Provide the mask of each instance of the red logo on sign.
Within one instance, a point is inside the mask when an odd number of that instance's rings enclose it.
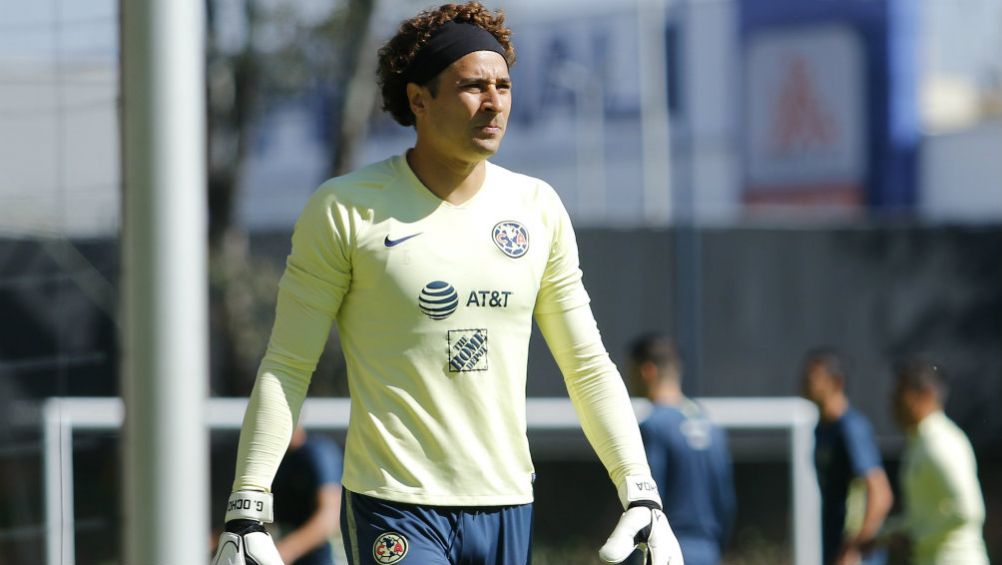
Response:
[[[825,109],[823,103],[816,90],[808,64],[801,56],[793,56],[787,63],[784,77],[774,114],[775,118],[772,140],[773,147],[779,153],[796,153],[829,146],[834,142],[837,134],[835,122]]]

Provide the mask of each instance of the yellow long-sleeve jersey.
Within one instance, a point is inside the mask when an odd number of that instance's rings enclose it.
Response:
[[[352,492],[408,503],[456,506],[489,506],[531,502],[533,469],[526,436],[525,397],[528,343],[534,317],[561,369],[587,436],[618,486],[627,475],[650,475],[636,423],[623,382],[601,342],[582,281],[576,242],[568,215],[554,190],[546,183],[487,163],[485,182],[474,197],[459,206],[438,199],[416,177],[401,155],[324,183],[312,197],[296,225],[286,269],[280,284],[275,324],[242,428],[234,489],[267,490],[286,447],[312,375],[333,321],[338,325],[347,366],[351,404],[343,483]]]

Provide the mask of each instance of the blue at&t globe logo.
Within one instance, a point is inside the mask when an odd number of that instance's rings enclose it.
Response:
[[[423,313],[433,320],[441,320],[447,318],[458,309],[459,300],[458,293],[452,285],[444,281],[432,281],[422,289],[418,298],[419,302],[419,306]]]

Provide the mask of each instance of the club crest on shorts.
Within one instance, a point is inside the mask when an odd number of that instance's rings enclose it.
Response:
[[[492,236],[494,242],[503,253],[513,258],[518,258],[524,255],[528,251],[529,245],[529,235],[527,230],[521,223],[514,221],[503,221],[498,223],[494,226]]]
[[[387,532],[378,536],[373,546],[373,557],[376,562],[382,564],[393,564],[402,560],[406,556],[409,546],[405,537],[400,534],[393,532]]]

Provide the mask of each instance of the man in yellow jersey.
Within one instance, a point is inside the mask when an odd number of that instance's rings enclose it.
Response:
[[[985,505],[977,475],[977,466],[973,448],[963,431],[942,412],[947,386],[939,367],[927,361],[914,359],[899,363],[895,370],[896,381],[892,399],[895,420],[908,435],[908,443],[901,462],[900,480],[903,497],[903,515],[887,521],[878,539],[885,543],[900,535],[907,537],[911,544],[911,562],[915,565],[988,565],[989,561],[982,533],[985,517]]]
[[[509,70],[516,56],[502,15],[473,2],[425,11],[405,22],[379,53],[379,75],[385,108],[400,124],[416,128],[415,146],[403,154],[324,183],[314,194],[296,224],[291,251],[279,289],[275,324],[242,427],[235,480],[216,563],[273,565],[281,563],[261,523],[271,520],[271,480],[284,452],[331,324],[337,322],[346,361],[352,406],[345,452],[341,525],[350,564],[448,565],[452,564],[517,565],[529,563],[534,473],[526,436],[525,397],[528,342],[534,318],[561,369],[586,434],[618,490],[625,511],[599,555],[607,562],[622,562],[639,544],[653,564],[683,565],[681,553],[663,512],[625,386],[603,345],[582,282],[574,233],[566,212],[553,189],[543,181],[506,170],[486,161],[498,150],[508,124],[512,87]]]

